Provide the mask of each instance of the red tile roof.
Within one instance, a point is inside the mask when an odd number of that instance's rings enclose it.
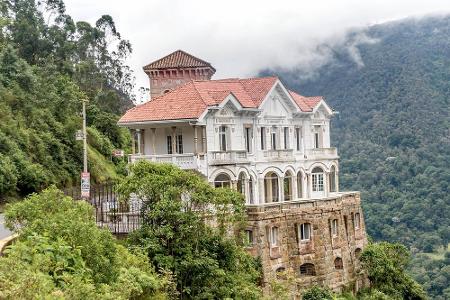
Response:
[[[211,64],[196,57],[181,50],[178,50],[174,52],[147,65],[142,68],[145,70],[159,69],[176,68],[188,68],[205,67],[209,67],[215,71]]]
[[[244,108],[258,108],[278,79],[277,77],[265,77],[263,78],[237,79],[207,80],[203,81],[191,81],[170,92],[155,98],[141,105],[135,107],[127,111],[118,122],[122,124],[133,122],[155,121],[185,119],[197,119],[208,107],[220,104],[230,93],[233,94]],[[291,91],[289,92],[302,111],[311,112],[313,108],[323,97],[305,97]]]

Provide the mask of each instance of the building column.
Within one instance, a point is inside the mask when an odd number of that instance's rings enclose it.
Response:
[[[137,153],[135,153],[140,155],[141,153],[141,129],[136,129],[137,135]]]
[[[133,155],[136,154],[136,148],[135,131],[134,129],[130,129],[130,131],[132,142],[132,153]]]
[[[199,128],[195,125],[193,125],[194,135],[194,155],[197,155],[198,153],[198,135],[197,128]]]
[[[324,193],[325,197],[328,197],[330,190],[330,184],[329,182],[330,174],[329,172],[325,172],[323,178],[324,176]]]
[[[207,148],[206,131],[206,126],[202,126],[202,152],[205,153],[207,152]]]
[[[151,128],[152,136],[152,154],[155,155],[156,153],[156,128]]]
[[[170,128],[172,128],[172,154],[176,154],[177,153],[176,144],[176,127],[174,126]]]
[[[281,184],[279,184],[279,202],[283,202],[285,201],[284,196],[285,196],[284,193],[284,181],[285,177],[284,176],[280,176],[279,179],[281,182]]]
[[[259,178],[257,180],[258,184],[258,188],[259,194],[258,199],[259,204],[266,203],[265,194],[264,178]]]
[[[308,196],[307,198],[311,199],[312,197],[312,177],[310,173],[307,173],[307,188]]]
[[[292,176],[291,179],[292,193],[291,200],[294,200],[299,198],[298,195],[298,178],[295,174],[295,176]]]

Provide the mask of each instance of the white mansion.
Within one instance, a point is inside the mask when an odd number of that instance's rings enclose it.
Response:
[[[265,281],[278,271],[290,268],[299,272],[298,286],[307,286],[311,284],[325,284],[337,290],[352,281],[360,286],[364,280],[358,274],[356,259],[361,250],[367,242],[358,192],[339,193],[339,169],[337,149],[330,146],[330,119],[335,113],[321,97],[304,97],[289,89],[276,77],[210,80],[215,71],[211,64],[179,50],[144,67],[150,81],[151,100],[127,111],[117,124],[131,129],[135,140],[130,162],[143,159],[159,162],[170,162],[184,169],[196,170],[216,187],[232,187],[241,192],[246,200],[249,220],[247,233],[250,244],[249,251],[256,256],[262,257]]]
[[[206,63],[180,51],[161,60],[168,66],[162,70],[148,71],[152,85],[162,84],[153,78],[159,78],[178,83],[173,89],[166,89],[146,103],[129,110],[118,123],[136,131],[137,146],[130,160],[145,159],[160,162],[172,162],[184,169],[196,169],[216,186],[235,186],[244,194],[248,204],[256,204],[328,197],[330,194],[338,192],[338,157],[336,148],[330,148],[330,118],[335,114],[321,97],[304,97],[287,89],[277,77],[256,78],[244,79],[196,80],[197,73],[203,74],[201,68],[212,68]],[[198,60],[197,64],[188,64],[188,70],[177,60],[183,61],[184,56],[194,61]],[[186,82],[182,79],[187,76],[192,80]]]

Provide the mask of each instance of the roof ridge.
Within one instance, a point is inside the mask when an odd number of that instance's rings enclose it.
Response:
[[[205,105],[207,109],[209,106],[205,101],[202,96],[198,90],[196,85],[195,82],[196,81],[191,80],[193,81],[191,81],[193,85],[195,90],[200,98]]]

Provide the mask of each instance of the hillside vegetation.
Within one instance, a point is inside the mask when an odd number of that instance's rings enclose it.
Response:
[[[282,80],[305,95],[324,95],[328,103],[340,113],[332,122],[332,143],[338,147],[340,156],[340,181],[342,190],[361,190],[368,233],[376,240],[385,240],[402,243],[409,246],[413,252],[431,252],[448,245],[450,238],[450,78],[450,17],[436,17],[417,20],[413,19],[379,25],[351,32],[342,43],[322,46],[329,49],[333,57],[324,65],[313,72],[305,72],[301,69],[282,73]],[[450,291],[446,290],[446,296],[442,295],[450,283],[447,260],[441,259],[431,274],[417,277],[422,283],[429,282],[428,291],[436,299],[448,299]],[[359,43],[363,40],[371,43]]]
[[[89,151],[93,180],[98,182],[116,179],[122,168],[110,161],[111,151],[115,148],[123,148],[130,145],[128,133],[116,126],[118,115],[131,104],[129,95],[132,85],[132,76],[123,61],[131,51],[131,44],[121,38],[110,16],[101,16],[94,26],[84,22],[75,22],[65,12],[63,2],[56,0],[40,1],[11,0],[0,2],[0,201],[10,196],[22,196],[54,184],[61,186],[70,186],[77,183],[82,166],[82,143],[75,141],[75,132],[81,128],[81,99],[88,99]]]

